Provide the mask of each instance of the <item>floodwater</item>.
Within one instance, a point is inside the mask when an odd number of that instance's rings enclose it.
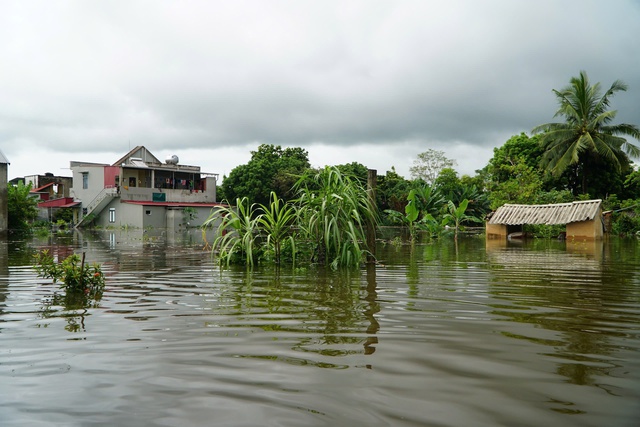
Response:
[[[311,269],[220,270],[209,257],[198,232],[175,235],[146,231],[106,231],[23,241],[0,241],[0,426],[599,426],[638,426],[640,420],[640,243],[635,240],[613,240],[602,243],[529,242],[512,244],[488,242],[479,237],[414,246],[378,245],[378,267],[343,273]],[[37,278],[31,264],[32,252],[46,248],[61,257],[86,251],[87,261],[101,263],[108,279],[102,300],[86,308],[65,307],[49,280]]]

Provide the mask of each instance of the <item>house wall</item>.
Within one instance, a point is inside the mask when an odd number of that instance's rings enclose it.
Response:
[[[211,207],[196,207],[196,217],[192,219],[187,219],[184,213],[184,208],[180,207],[149,206],[127,203],[121,203],[119,199],[113,199],[100,213],[94,221],[95,225],[105,228],[120,228],[124,227],[135,228],[164,228],[177,230],[189,227],[199,227],[207,220],[212,211]],[[109,222],[110,214],[110,209],[115,209],[115,222]],[[148,210],[151,214],[146,214]]]
[[[205,191],[205,192],[175,189],[162,189],[138,187],[122,187],[120,190],[120,196],[122,200],[141,201],[154,201],[153,196],[154,193],[165,193],[165,199],[161,201],[169,202],[190,203],[212,203],[216,202],[216,195],[215,184],[212,189]]]
[[[215,210],[220,208],[201,207],[203,208],[196,208],[196,217],[188,222],[190,222],[189,227],[199,227],[203,225],[203,224]],[[220,223],[215,223],[217,224],[211,224],[217,228]]]
[[[97,216],[93,223],[96,225],[105,228],[119,228],[123,227],[138,228],[143,228],[144,224],[144,215],[143,206],[134,204],[120,203],[119,199],[113,199]],[[115,222],[110,222],[110,209],[115,209]]]
[[[593,220],[571,223],[567,224],[566,229],[566,235],[568,241],[570,239],[575,240],[598,240],[603,238],[603,225],[599,215]]]
[[[508,229],[507,225],[497,224],[491,224],[487,222],[486,225],[486,229],[485,233],[486,235],[486,239],[506,239],[508,235]]]
[[[7,232],[8,224],[8,191],[7,187],[8,183],[8,165],[5,163],[0,163],[0,234],[4,234]]]
[[[194,217],[187,218],[183,207],[172,207],[167,209],[166,214],[166,227],[169,229],[173,229],[178,230],[184,228],[200,227],[209,217],[215,208],[207,207],[195,207],[195,212]]]
[[[114,187],[120,182],[116,183],[116,176],[120,179],[121,169],[119,166],[105,166],[103,170],[104,180],[104,185],[103,183],[104,188]]]
[[[121,181],[121,186],[126,189],[127,187],[130,189],[134,188],[143,187],[149,188],[152,187],[151,178],[151,170],[145,169],[141,169],[123,168],[122,172],[123,174],[123,178]]]
[[[104,188],[104,169],[105,165],[93,164],[86,164],[71,162],[72,178],[73,182],[70,197],[74,197],[75,200],[80,200],[82,203],[82,207],[87,207]],[[88,173],[88,189],[83,188],[83,172]]]
[[[166,220],[166,208],[162,206],[142,206],[143,224],[143,228],[166,228],[167,221]]]
[[[604,222],[601,208],[599,208],[593,220],[570,223],[566,225],[566,235],[567,239],[580,240],[599,240],[603,238],[604,232]]]
[[[216,177],[210,176],[212,177],[206,177],[206,184],[205,182],[206,188],[206,193],[210,195],[211,195],[212,199],[211,202],[216,202],[217,200],[217,181]]]

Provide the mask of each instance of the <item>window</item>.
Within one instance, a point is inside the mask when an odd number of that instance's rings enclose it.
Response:
[[[82,172],[82,188],[84,189],[88,189],[88,172]]]
[[[151,215],[152,211],[151,213],[151,210],[147,210],[145,211],[146,215]]]
[[[115,208],[110,208],[109,211],[109,222],[111,223],[115,223],[116,219],[116,213]]]

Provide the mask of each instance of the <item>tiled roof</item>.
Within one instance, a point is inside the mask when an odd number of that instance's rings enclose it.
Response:
[[[502,206],[493,214],[489,220],[489,224],[519,225],[526,224],[545,224],[550,225],[571,223],[594,219],[598,213],[603,200],[597,199],[598,200],[579,201],[568,203],[557,204],[535,205],[506,204]]]

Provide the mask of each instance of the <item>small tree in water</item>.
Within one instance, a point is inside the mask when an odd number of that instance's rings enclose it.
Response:
[[[34,256],[36,264],[34,267],[39,277],[53,279],[53,283],[60,282],[60,288],[63,288],[68,294],[73,293],[77,294],[81,293],[92,299],[99,299],[104,288],[104,276],[98,264],[87,265],[84,261],[84,253],[82,259],[76,254],[71,255],[61,262],[56,262],[46,249],[38,253]]]

